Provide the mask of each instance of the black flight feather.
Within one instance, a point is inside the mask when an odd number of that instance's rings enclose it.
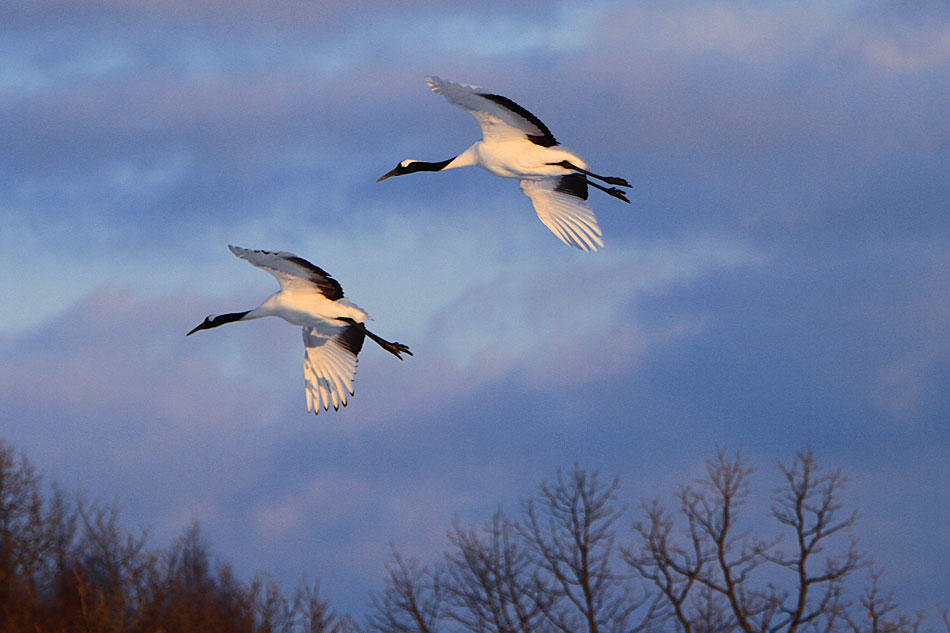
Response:
[[[346,327],[338,334],[337,338],[341,347],[353,354],[353,356],[357,356],[361,350],[365,339],[365,328],[360,324],[354,324]]]
[[[304,259],[296,256],[284,258],[288,261],[296,264],[309,271],[308,281],[316,285],[324,296],[331,301],[335,301],[343,297],[344,295],[341,285],[328,273],[319,267]]]
[[[568,174],[560,178],[557,185],[554,190],[557,192],[569,195],[586,201],[588,197],[588,182],[586,177],[581,174]]]
[[[542,134],[538,135],[525,134],[531,142],[544,147],[552,147],[558,145],[557,141],[546,125],[530,112],[510,99],[500,95],[479,93],[482,97],[486,98],[507,109],[529,122],[540,130]]]

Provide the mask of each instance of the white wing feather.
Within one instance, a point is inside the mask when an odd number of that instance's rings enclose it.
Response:
[[[602,233],[598,225],[594,213],[586,201],[578,197],[555,191],[559,179],[550,178],[546,179],[526,179],[519,181],[521,189],[531,200],[539,219],[565,243],[588,252],[596,251],[599,247],[603,247]]]
[[[335,410],[347,404],[347,397],[354,394],[353,385],[357,367],[357,355],[345,345],[343,335],[351,326],[336,326],[328,323],[315,327],[303,327],[303,338],[305,347],[304,366],[305,387],[308,411],[318,414],[321,407],[325,412],[332,405]]]
[[[443,80],[435,76],[428,76],[425,81],[432,91],[443,96],[448,102],[469,112],[476,120],[481,128],[485,140],[498,141],[509,139],[524,139],[526,135],[543,136],[546,132],[529,120],[483,96],[485,91],[476,86]]]

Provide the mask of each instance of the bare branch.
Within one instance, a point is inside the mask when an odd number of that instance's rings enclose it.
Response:
[[[445,593],[449,605],[445,615],[470,631],[504,633],[530,633],[538,628],[550,595],[532,569],[532,562],[514,524],[499,510],[481,530],[465,529],[457,521],[448,535],[454,549],[446,555],[446,574]]]
[[[564,633],[573,633],[583,630],[593,633],[638,630],[631,622],[632,615],[646,603],[646,595],[635,595],[628,578],[613,571],[612,564],[616,558],[614,525],[624,512],[624,507],[618,507],[616,495],[620,483],[616,478],[608,484],[601,484],[598,473],[585,470],[576,465],[567,475],[558,470],[556,482],[540,484],[538,497],[522,503],[523,524],[518,527],[532,550],[533,560],[541,572],[551,579],[555,599],[542,609],[549,622]]]
[[[385,581],[385,589],[382,596],[372,596],[371,602],[375,612],[369,619],[370,630],[382,633],[436,633],[443,614],[443,600],[442,583],[438,573],[427,568],[420,568],[415,559],[405,560],[393,546],[390,561],[384,565],[388,575]]]

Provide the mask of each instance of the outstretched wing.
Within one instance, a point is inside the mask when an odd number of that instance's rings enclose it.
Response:
[[[305,347],[304,372],[307,406],[308,410],[318,414],[321,407],[325,412],[332,405],[335,411],[347,404],[347,396],[354,394],[353,385],[357,368],[357,356],[361,348],[365,337],[364,330],[356,325],[337,326],[328,323],[315,327],[303,327],[303,339]]]
[[[544,123],[524,108],[506,97],[489,93],[477,87],[443,80],[434,76],[426,77],[426,84],[436,93],[445,97],[448,102],[469,112],[477,121],[486,140],[504,140],[508,138],[527,138],[536,144],[547,147],[556,146],[558,142]]]
[[[299,285],[315,286],[327,299],[333,301],[344,297],[341,285],[325,271],[306,260],[297,256],[292,253],[279,251],[251,250],[229,245],[229,248],[234,255],[272,274],[278,281],[282,290]]]
[[[582,174],[570,174],[562,177],[541,179],[525,179],[520,181],[520,188],[531,200],[540,220],[565,243],[588,252],[594,251],[603,246],[602,234],[593,212],[587,202],[587,180]]]

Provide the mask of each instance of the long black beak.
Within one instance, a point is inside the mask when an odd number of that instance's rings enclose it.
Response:
[[[201,323],[186,334],[187,337],[194,333],[200,330],[206,329],[212,327],[210,317],[208,317]]]
[[[397,167],[379,178],[378,177],[377,183],[396,175],[398,175],[398,170],[399,168]]]

